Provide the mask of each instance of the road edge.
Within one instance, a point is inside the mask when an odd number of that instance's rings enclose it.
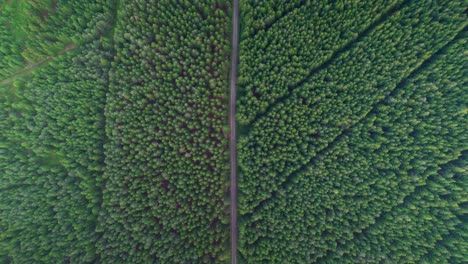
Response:
[[[230,112],[229,116],[230,128],[230,151],[231,173],[230,189],[231,211],[231,264],[237,264],[237,187],[237,178],[236,145],[236,121],[235,117],[236,109],[236,95],[237,65],[238,56],[239,20],[239,0],[233,0],[232,41],[231,67],[230,86]]]

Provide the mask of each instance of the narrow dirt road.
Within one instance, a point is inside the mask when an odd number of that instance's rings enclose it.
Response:
[[[236,91],[237,69],[238,47],[238,32],[239,0],[233,0],[233,20],[232,43],[231,73],[230,92],[230,113],[229,117],[230,125],[230,150],[231,172],[231,188],[230,192],[231,204],[231,261],[232,264],[237,264],[237,192],[237,175],[236,168],[237,170],[236,153],[236,123],[235,119],[236,107]]]
[[[15,73],[9,77],[1,81],[0,80],[0,85],[4,85],[12,82],[19,76],[23,74],[26,74],[30,72],[39,66],[51,60],[52,59],[65,53],[78,47],[74,44],[69,44],[62,50],[57,52],[54,56],[50,55],[39,61],[32,63],[29,64],[23,68],[20,69]]]

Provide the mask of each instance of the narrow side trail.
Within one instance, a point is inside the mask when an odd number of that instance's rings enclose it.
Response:
[[[14,81],[17,77],[21,75],[30,73],[31,72],[36,68],[58,56],[59,56],[67,52],[76,48],[77,48],[77,45],[72,43],[73,44],[68,44],[64,49],[56,53],[54,56],[50,55],[39,61],[32,63],[29,64],[23,68],[20,69],[15,73],[9,77],[1,81],[0,82],[0,86],[5,85]]]
[[[230,85],[230,112],[229,116],[230,128],[230,151],[231,173],[231,187],[230,191],[231,207],[231,264],[237,264],[237,192],[237,178],[236,145],[236,122],[235,118],[236,108],[236,90],[237,70],[238,48],[238,34],[239,0],[233,0],[233,20],[232,43],[232,49]]]

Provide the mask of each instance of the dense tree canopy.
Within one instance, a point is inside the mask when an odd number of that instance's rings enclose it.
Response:
[[[229,228],[227,216],[228,206],[225,202],[229,169],[227,149],[227,84],[228,6],[220,1],[204,1],[196,3],[171,1],[133,1],[121,3],[114,37],[116,54],[111,73],[111,86],[107,97],[106,112],[108,142],[106,146],[106,185],[103,192],[103,213],[100,219],[100,230],[105,233],[100,247],[102,255],[108,260],[143,263],[158,262],[166,263],[219,262],[229,258],[227,242]]]
[[[377,28],[352,45],[324,68],[314,74],[303,84],[294,88],[290,94],[259,118],[255,122],[239,141],[240,190],[239,209],[241,213],[251,212],[261,201],[267,198],[294,173],[316,156],[342,133],[364,118],[371,109],[403,82],[406,78],[452,39],[466,26],[465,7],[462,2],[441,2],[424,4],[412,2],[401,7],[401,9],[377,26]]]
[[[0,0],[0,263],[228,263],[231,256],[229,241],[230,222],[229,173],[229,63],[232,21],[231,1],[211,0],[183,1],[157,0],[40,0],[22,1]],[[468,263],[468,239],[466,210],[468,193],[467,156],[468,46],[466,1],[352,0],[240,0],[240,32],[236,119],[239,133],[237,149],[239,236],[239,263]]]
[[[229,228],[227,216],[228,204],[225,200],[228,178],[227,129],[228,21],[229,5],[222,1],[202,1],[197,3],[169,1],[4,1],[0,2],[0,45],[0,77],[0,191],[0,262],[27,263],[188,263],[210,263],[224,261],[230,257],[227,242]]]
[[[106,40],[98,39],[77,50],[52,60],[49,65],[34,72],[31,76],[19,78],[12,83],[1,88],[0,97],[0,193],[0,260],[9,260],[15,263],[61,263],[67,260],[79,262],[93,262],[97,259],[95,246],[99,236],[94,230],[96,225],[101,202],[101,191],[103,180],[104,161],[103,144],[105,140],[103,110],[107,86],[106,69],[102,68],[101,61],[110,59],[110,53],[103,48],[106,44]]]
[[[258,88],[271,81],[270,89],[280,89],[285,95],[264,113],[260,111],[257,119],[243,131],[239,144],[240,180],[239,186],[240,234],[239,238],[241,259],[247,263],[466,263],[466,220],[464,214],[466,199],[466,165],[467,119],[465,106],[468,99],[466,56],[467,43],[465,29],[467,22],[465,5],[460,1],[407,2],[398,4],[387,16],[369,23],[373,25],[343,50],[336,46],[332,59],[323,63],[317,68],[312,66],[307,78],[287,91],[276,86],[276,74],[269,76],[269,71],[263,72],[264,78],[255,79],[247,74],[242,81],[246,90],[238,104],[246,113],[255,114],[248,102],[253,95],[259,103],[267,105],[275,101],[275,93],[263,93],[265,99],[249,93],[249,87]],[[266,32],[288,30],[287,17],[300,9],[295,9],[271,25]],[[241,67],[255,67],[255,62],[240,58]],[[338,25],[344,19],[363,19],[358,16],[347,18],[344,14],[336,18]],[[279,63],[278,72],[288,72],[289,65]],[[263,46],[262,42],[254,42],[261,31],[249,39],[253,45]],[[315,14],[316,19],[328,19]],[[246,119],[239,118],[239,123],[245,123]],[[290,20],[290,24],[297,24],[296,20]],[[291,50],[285,45],[285,53]]]
[[[40,0],[18,1],[0,0],[0,56],[1,60],[0,67],[0,77],[4,78],[14,73],[20,69],[29,66],[76,44],[91,42],[96,34],[104,34],[108,29],[108,23],[112,18],[114,0],[74,1],[52,0]]]
[[[260,30],[250,38],[243,39],[240,44],[239,91],[242,95],[239,99],[238,121],[241,126],[249,126],[255,118],[264,113],[270,107],[296,87],[307,81],[311,74],[322,69],[328,61],[339,55],[355,41],[361,38],[380,21],[399,9],[402,1],[391,0],[359,1],[325,1],[319,0],[301,6],[286,13],[274,23],[265,29]],[[277,9],[277,3],[270,6]],[[284,9],[289,10],[289,6],[285,5]],[[246,21],[251,17],[247,14]],[[249,28],[249,24],[244,27]]]

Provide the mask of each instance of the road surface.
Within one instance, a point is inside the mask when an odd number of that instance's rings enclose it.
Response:
[[[238,32],[239,0],[233,0],[233,19],[232,42],[231,74],[230,91],[230,113],[229,117],[230,125],[230,150],[231,172],[231,189],[230,191],[231,207],[231,264],[237,264],[237,177],[236,170],[237,166],[236,159],[236,123],[235,119],[236,107],[236,91],[237,69],[238,47]]]

